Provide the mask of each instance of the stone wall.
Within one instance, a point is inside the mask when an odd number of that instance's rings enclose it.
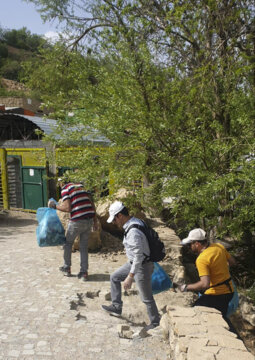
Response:
[[[246,348],[241,340],[237,338],[237,335],[229,331],[228,325],[222,317],[219,311],[213,308],[201,307],[193,307],[193,308],[173,306],[168,306],[165,313],[162,318],[160,324],[163,329],[165,339],[169,341],[171,353],[171,359],[176,360],[232,360],[236,359],[241,360],[254,360],[254,356]]]
[[[4,106],[7,107],[14,107],[26,109],[36,113],[36,112],[40,111],[40,107],[41,103],[37,100],[23,97],[9,97],[7,96],[3,97],[4,96],[0,97],[0,104],[6,105]]]
[[[191,292],[182,293],[169,291],[156,296],[156,301],[160,308],[165,304],[172,304],[172,306],[166,306],[166,313],[162,316],[161,326],[163,327],[165,335],[169,342],[173,360],[216,360],[227,359],[250,360],[255,358],[246,348],[242,340],[238,339],[236,335],[229,331],[228,325],[223,319],[220,313],[216,309],[203,307],[191,307],[194,300],[197,295]],[[180,244],[180,240],[176,235],[173,230],[168,228],[157,219],[156,223],[152,226],[158,231],[160,238],[164,241],[167,251],[167,256],[161,264],[170,276],[173,282],[179,283],[188,282],[188,283],[198,281],[195,277],[191,281],[191,273],[195,268],[195,264],[183,267],[183,248]],[[252,318],[255,317],[254,313],[249,306],[242,306],[242,298],[240,295],[241,300],[240,309],[241,315],[245,312],[251,314]],[[252,347],[249,347],[252,352]]]

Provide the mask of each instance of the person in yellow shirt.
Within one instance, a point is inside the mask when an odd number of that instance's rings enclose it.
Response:
[[[185,284],[178,287],[182,291],[190,291],[203,292],[203,294],[195,301],[194,306],[204,306],[218,309],[226,320],[228,305],[233,296],[234,290],[229,270],[229,266],[235,265],[235,260],[228,252],[223,245],[216,243],[210,244],[206,238],[206,233],[203,229],[197,228],[189,232],[189,236],[181,241],[181,245],[188,245],[191,249],[191,251],[198,255],[196,261],[196,265],[200,279],[198,282],[191,284]]]

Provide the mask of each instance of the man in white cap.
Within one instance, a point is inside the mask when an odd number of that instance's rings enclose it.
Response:
[[[196,261],[196,265],[200,279],[198,282],[191,284],[185,284],[178,287],[182,291],[188,291],[205,292],[195,302],[194,306],[205,306],[218,309],[222,314],[225,319],[226,317],[229,301],[232,299],[234,290],[229,270],[229,266],[235,265],[235,261],[222,244],[217,243],[209,244],[206,238],[206,232],[200,228],[196,228],[189,232],[188,237],[182,240],[180,244],[189,246],[192,252],[198,255]]]
[[[122,313],[122,307],[123,303],[121,297],[121,282],[123,282],[124,289],[127,290],[131,288],[133,281],[135,281],[138,288],[141,299],[147,307],[147,312],[151,323],[146,327],[146,331],[159,325],[160,317],[152,292],[151,278],[154,268],[153,262],[146,260],[150,254],[148,242],[143,232],[136,228],[132,228],[128,231],[129,227],[134,224],[144,225],[140,219],[130,216],[128,210],[121,201],[116,201],[109,207],[109,218],[106,222],[116,224],[119,228],[123,228],[125,232],[123,242],[126,252],[128,258],[128,262],[115,271],[110,277],[111,285],[111,297],[112,303],[110,306],[102,305],[102,309],[115,316],[120,316]]]

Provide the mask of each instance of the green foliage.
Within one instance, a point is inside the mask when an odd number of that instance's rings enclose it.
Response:
[[[0,28],[0,76],[11,80],[20,81],[22,69],[21,65],[24,60],[33,59],[34,55],[39,52],[39,48],[50,48],[50,46],[44,38],[38,35],[32,33],[25,28],[18,30],[8,30]]]
[[[31,32],[24,27],[18,30],[14,29],[10,30],[2,30],[0,33],[0,41],[8,45],[16,48],[21,49],[27,50],[33,52],[38,52],[38,49],[43,46],[47,44],[47,42],[42,36],[35,34],[31,34]]]
[[[97,161],[92,160],[95,149],[90,147],[83,155],[67,157],[67,162],[74,164],[91,185],[114,179],[114,185],[116,189],[131,183],[144,176],[149,184],[144,200],[150,208],[154,205],[160,212],[162,199],[167,196],[174,200],[169,207],[172,218],[178,225],[177,233],[198,225],[208,230],[217,228],[219,235],[228,235],[240,240],[248,233],[253,236],[255,230],[254,175],[254,88],[254,48],[252,28],[254,19],[254,9],[252,1],[204,2],[191,2],[163,1],[159,2],[129,1],[86,1],[86,6],[79,8],[92,16],[82,18],[81,14],[76,12],[80,4],[75,1],[56,2],[49,0],[35,0],[42,13],[65,23],[72,34],[77,31],[77,37],[69,40],[70,47],[59,43],[49,51],[41,51],[39,58],[25,65],[26,78],[30,87],[40,91],[47,107],[54,109],[54,114],[59,120],[60,141],[53,140],[60,146],[72,143],[82,144],[84,136],[92,133],[92,128],[112,141],[110,149],[101,151]],[[88,49],[88,42],[84,48],[81,42],[88,35],[93,41]],[[76,113],[72,118],[66,116],[68,112]]]
[[[254,305],[255,305],[255,287],[254,285],[248,289],[245,294],[251,299]]]
[[[7,58],[8,56],[8,49],[6,45],[7,44],[1,43],[0,44],[0,64],[2,63],[3,59]]]
[[[21,71],[21,66],[19,62],[14,60],[10,60],[8,59],[1,68],[0,71],[0,76],[11,80],[18,80],[19,76],[19,72]]]

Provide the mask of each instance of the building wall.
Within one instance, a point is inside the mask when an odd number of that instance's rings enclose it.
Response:
[[[29,98],[21,97],[13,97],[4,96],[0,97],[0,104],[6,105],[4,106],[7,107],[14,107],[23,108],[29,110],[33,112],[37,112],[40,111],[40,106],[41,104],[42,103],[37,100]]]
[[[18,149],[12,148],[6,148],[7,153],[7,157],[8,155],[21,156],[22,166],[38,166],[45,167],[46,165],[46,158],[45,149],[43,148],[39,149],[33,148],[16,148]]]

